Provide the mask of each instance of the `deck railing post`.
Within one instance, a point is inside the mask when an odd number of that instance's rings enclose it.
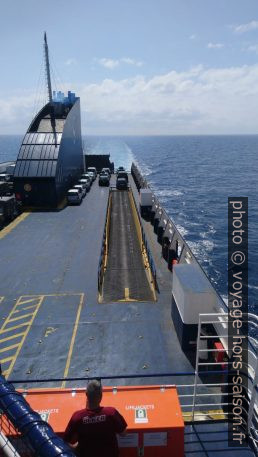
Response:
[[[195,372],[194,387],[193,397],[192,414],[192,421],[194,421],[194,415],[196,398],[197,382],[198,371],[199,359],[199,353],[200,341],[201,323],[201,317],[199,314],[198,331],[197,339],[196,356]]]

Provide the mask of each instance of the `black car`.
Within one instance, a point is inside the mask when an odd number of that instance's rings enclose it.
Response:
[[[98,180],[99,186],[109,186],[110,181],[110,177],[108,173],[102,173],[104,172],[100,173],[99,178],[99,182]]]

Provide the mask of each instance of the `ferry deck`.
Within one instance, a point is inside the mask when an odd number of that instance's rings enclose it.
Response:
[[[41,209],[27,210],[0,232],[1,265],[0,332],[0,360],[3,374],[18,388],[45,388],[84,387],[86,378],[101,377],[105,386],[113,385],[192,384],[194,372],[193,365],[180,346],[171,316],[171,284],[172,274],[161,254],[161,247],[150,223],[142,221],[156,269],[157,289],[146,258],[140,248],[132,207],[124,192],[116,192],[112,208],[108,206],[110,189],[105,187],[98,187],[97,179],[80,206],[67,206],[54,212]],[[217,422],[212,409],[209,413],[212,423],[187,424],[185,431],[185,456],[255,455],[249,448],[227,448],[227,422]],[[103,247],[103,239],[108,211],[111,211],[110,223],[109,248],[105,260],[105,270],[101,286],[99,282],[100,257]],[[129,182],[136,205],[140,202],[134,179],[129,175]],[[111,186],[115,186],[115,176],[111,177]],[[220,418],[225,418],[220,408]]]

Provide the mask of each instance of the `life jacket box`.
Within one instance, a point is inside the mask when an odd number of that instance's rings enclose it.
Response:
[[[115,407],[125,419],[128,425],[126,437],[118,437],[121,457],[136,457],[140,455],[147,457],[170,457],[174,455],[178,457],[184,457],[184,423],[176,388],[176,386],[135,386],[103,387],[102,405]],[[83,409],[86,403],[85,389],[46,389],[32,390],[26,391],[26,399],[32,408],[41,414],[42,418],[50,424],[56,433],[62,436],[73,412]]]
[[[216,312],[217,297],[212,286],[202,270],[198,266],[185,263],[183,264],[178,264],[173,266],[172,289],[172,318],[181,346],[183,350],[190,350],[196,348],[196,341],[198,329],[199,315],[201,313],[212,313]]]

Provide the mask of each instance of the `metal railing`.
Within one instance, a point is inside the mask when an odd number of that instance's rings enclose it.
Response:
[[[251,440],[254,448],[258,451],[258,358],[258,340],[251,336],[241,336],[247,339],[246,346],[243,350],[247,351],[246,357],[243,357],[242,368],[234,371],[231,359],[230,349],[227,345],[221,349],[207,346],[206,348],[202,348],[201,341],[214,341],[220,339],[225,340],[225,326],[228,333],[228,315],[225,313],[214,313],[210,314],[200,314],[199,318],[197,342],[195,372],[192,403],[191,420],[195,421],[196,416],[209,415],[209,413],[203,412],[201,408],[223,408],[214,415],[223,415],[228,421],[232,421],[234,417],[234,397],[231,386],[236,386],[241,393],[241,409],[243,413],[241,417],[241,422],[247,434]],[[250,331],[255,330],[257,335],[258,325],[258,316],[250,313],[248,314],[243,314],[244,322],[247,323]],[[217,383],[199,383],[200,376],[206,375],[210,374],[210,368],[214,369],[219,368],[220,377],[215,375]],[[219,327],[223,328],[222,335],[216,333],[212,334],[204,334],[203,329],[208,326],[216,327],[216,331]],[[217,354],[222,351],[226,357],[224,360],[216,361],[212,354]],[[214,401],[207,403],[200,402],[200,399],[210,398]],[[233,383],[231,381],[234,374],[242,378]],[[203,391],[204,388],[213,388],[213,393]],[[209,358],[205,361],[201,358],[202,354]],[[201,386],[202,392],[197,391]],[[200,408],[200,412],[195,412]]]
[[[103,282],[104,273],[105,273],[107,255],[108,251],[108,245],[109,229],[109,225],[111,202],[111,189],[109,189],[109,194],[107,208],[106,210],[105,223],[101,246],[98,269],[98,288],[99,294],[101,291],[101,286]]]
[[[166,222],[164,229],[164,236],[166,237],[167,233],[169,233],[169,239],[168,248],[174,248],[176,252],[178,263],[185,263],[183,262],[194,264],[209,281],[210,283],[210,279],[205,271],[197,259],[189,246],[184,238],[180,233],[175,224],[156,196],[153,190],[149,185],[135,164],[133,162],[131,170],[131,173],[137,188],[139,192],[141,188],[149,188],[152,192],[153,208],[156,207],[156,210],[161,212],[160,220],[165,220]],[[227,307],[222,297],[217,291],[212,284],[211,284],[218,301],[218,309],[222,312],[227,312]]]
[[[137,214],[138,222],[140,226],[141,234],[141,239],[143,244],[142,249],[146,253],[153,280],[155,289],[158,290],[157,276],[156,271],[155,264],[150,250],[145,232],[141,219],[138,206],[136,203],[135,198],[133,192],[131,192],[132,197],[135,209]]]

